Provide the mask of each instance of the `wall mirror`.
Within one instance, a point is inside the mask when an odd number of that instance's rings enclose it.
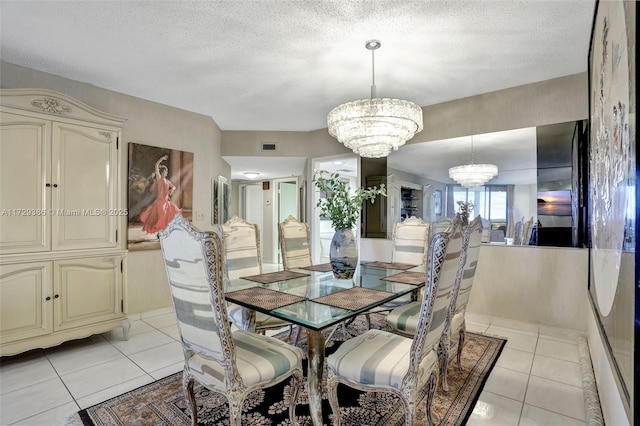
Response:
[[[580,144],[585,138],[586,121],[562,123],[426,142],[409,144],[390,154],[386,160],[388,187],[386,228],[412,212],[418,212],[425,221],[434,222],[444,217],[452,217],[457,209],[457,201],[463,199],[473,201],[476,206],[473,213],[491,220],[491,242],[505,244],[505,236],[512,235],[519,221],[523,226],[527,221],[536,226],[528,237],[524,235],[522,245],[581,246],[584,209],[583,186],[578,180],[578,170],[581,163]],[[460,187],[448,175],[449,167],[471,163],[472,147],[474,163],[489,163],[498,165],[499,174],[483,187],[467,188]],[[362,236],[372,238],[390,238],[387,232]],[[365,175],[367,159],[363,159],[362,184],[369,177]],[[375,171],[379,174],[379,160],[377,160]]]

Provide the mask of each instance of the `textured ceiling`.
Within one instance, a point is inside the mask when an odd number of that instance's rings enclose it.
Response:
[[[317,1],[239,0],[199,1],[0,1],[0,6],[0,58],[4,61],[51,73],[130,95],[211,116],[222,130],[313,130],[326,127],[326,115],[336,104],[370,97],[371,73],[371,53],[364,48],[364,42],[374,37],[382,41],[382,47],[375,53],[377,96],[407,99],[423,106],[586,71],[589,37],[595,0],[529,1],[409,1],[403,0]]]

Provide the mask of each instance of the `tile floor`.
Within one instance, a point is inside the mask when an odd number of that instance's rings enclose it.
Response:
[[[2,358],[0,366],[0,425],[62,425],[67,417],[77,411],[181,370],[183,357],[172,310],[166,309],[133,317],[129,340],[124,342],[121,329],[44,350],[36,350],[16,356]],[[579,334],[571,331],[489,317],[468,314],[468,330],[506,337],[508,341],[476,405],[468,425],[585,425],[585,415],[577,341]]]

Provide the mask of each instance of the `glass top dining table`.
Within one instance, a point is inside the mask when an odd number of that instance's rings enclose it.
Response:
[[[380,262],[363,262],[358,265],[353,279],[336,279],[331,271],[317,271],[300,268],[287,271],[280,271],[230,280],[226,284],[225,297],[227,301],[245,307],[248,311],[246,329],[254,329],[255,319],[255,312],[260,312],[306,328],[308,333],[308,374],[310,414],[314,425],[322,425],[322,379],[325,350],[325,337],[324,330],[404,295],[411,293],[424,286],[425,271],[423,266],[419,266]]]

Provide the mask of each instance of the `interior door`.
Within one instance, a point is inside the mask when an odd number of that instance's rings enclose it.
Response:
[[[275,248],[274,252],[277,253],[277,262],[282,264],[282,257],[280,251],[278,233],[278,224],[282,222],[290,215],[299,219],[298,210],[298,186],[297,179],[291,180],[281,180],[276,181],[276,194],[277,212],[274,225],[274,236]]]
[[[263,197],[261,184],[248,184],[243,186],[241,190],[242,198],[242,203],[241,216],[249,223],[257,224],[260,232],[261,249],[262,251],[263,233]]]

